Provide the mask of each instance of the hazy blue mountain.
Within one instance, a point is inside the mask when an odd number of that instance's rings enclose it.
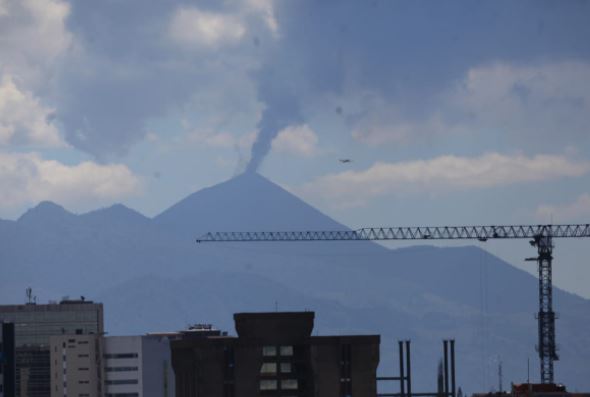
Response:
[[[398,338],[412,338],[417,384],[434,386],[437,360],[441,351],[440,340],[450,337],[457,338],[459,382],[468,391],[487,390],[497,383],[497,361],[503,360],[506,381],[525,381],[527,356],[531,358],[533,380],[538,374],[534,346],[536,339],[537,279],[474,246],[443,248],[421,246],[392,250],[367,242],[195,244],[194,240],[205,231],[242,230],[329,230],[346,228],[258,174],[246,174],[192,194],[152,219],[122,205],[116,205],[79,215],[73,214],[56,204],[44,201],[15,221],[0,221],[0,299],[4,302],[23,301],[25,287],[31,286],[41,301],[67,296],[84,295],[104,302],[109,334],[132,333],[177,329],[193,322],[210,322],[232,332],[232,315],[235,311],[286,310],[314,310],[317,314],[316,330],[321,333],[377,333],[382,335],[382,364],[385,372],[394,366],[394,345]],[[556,288],[554,297],[556,310],[561,314],[556,329],[563,359],[556,364],[557,380],[579,389],[590,389],[590,302]]]

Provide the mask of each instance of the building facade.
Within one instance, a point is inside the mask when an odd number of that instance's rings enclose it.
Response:
[[[50,337],[51,397],[103,397],[102,340],[102,335],[91,334],[87,335],[62,335]]]
[[[287,397],[348,397],[352,396],[375,397],[377,393],[376,373],[379,360],[380,337],[376,335],[356,336],[312,336],[314,312],[276,312],[272,313],[242,313],[234,315],[237,337],[222,335],[201,335],[197,333],[187,333],[177,340],[172,341],[172,360],[176,378],[177,397],[256,397],[260,396]]]
[[[0,305],[0,321],[10,322],[14,324],[15,334],[16,366],[16,395],[20,397],[47,397],[51,394],[50,359],[50,337],[56,335],[69,335],[92,334],[100,335],[104,332],[102,304],[84,300],[70,300],[66,299],[59,303],[41,304],[32,303],[20,305]]]
[[[145,335],[143,336],[117,336],[105,337],[103,343],[104,387],[106,397],[173,397],[175,393],[175,384],[171,361],[169,337],[154,335]]]
[[[15,356],[15,345],[14,324],[10,323],[4,323],[0,322],[0,397],[14,397],[16,390],[16,380],[15,371],[16,367]]]

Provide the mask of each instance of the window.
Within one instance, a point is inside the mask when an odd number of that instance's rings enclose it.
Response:
[[[110,359],[109,358],[119,359],[130,358],[137,358],[139,354],[135,353],[118,353],[116,354],[106,354],[105,353],[104,358]]]
[[[280,372],[283,373],[291,373],[292,371],[292,364],[288,362],[284,362],[280,363]]]
[[[292,356],[293,354],[293,346],[281,346],[280,349],[280,355],[283,356]]]
[[[90,382],[87,380],[82,380],[77,383],[81,384],[87,384]]]
[[[285,380],[281,380],[281,389],[284,390],[296,390],[298,387],[298,383],[297,379],[283,379]]]
[[[273,362],[266,362],[268,363],[263,363],[260,372],[262,374],[276,374],[277,370],[277,363]]]
[[[111,385],[115,385],[134,384],[138,384],[138,380],[136,379],[122,379],[118,380],[108,380],[107,379],[106,384]]]
[[[90,342],[86,341],[78,341],[78,344],[81,344],[79,345],[83,344],[87,344]]]
[[[139,367],[135,366],[131,366],[129,367],[106,367],[106,372],[118,372],[133,371],[137,371]]]
[[[261,380],[260,383],[260,390],[276,390],[277,388],[277,380]]]
[[[89,368],[83,367],[77,369],[80,371],[89,371]]]
[[[263,356],[276,356],[277,352],[276,346],[263,346]]]
[[[81,358],[86,358],[90,356],[87,354],[78,354],[78,357]]]

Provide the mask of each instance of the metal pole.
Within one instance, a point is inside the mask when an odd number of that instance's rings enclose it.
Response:
[[[451,355],[451,387],[452,397],[456,397],[456,382],[455,361],[455,341],[454,339],[450,341]]]
[[[406,340],[408,341],[405,341],[406,349],[406,368],[407,390],[407,395],[408,397],[412,397],[412,388],[411,367],[411,357],[410,340]]]
[[[399,367],[400,389],[400,395],[401,397],[405,397],[405,380],[406,382],[404,371],[404,350],[403,341],[398,341],[399,347]]]
[[[449,384],[448,379],[449,375],[448,352],[448,342],[447,340],[443,340],[444,352],[444,359],[443,363],[444,367],[444,395],[445,397],[449,397]]]

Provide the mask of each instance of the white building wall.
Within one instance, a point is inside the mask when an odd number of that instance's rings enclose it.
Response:
[[[104,363],[105,397],[138,397],[142,396],[142,367],[141,358],[142,353],[141,344],[141,336],[113,336],[104,338],[103,363]]]
[[[149,335],[147,336],[112,336],[104,338],[104,352],[103,359],[104,365],[105,397],[175,397],[174,376],[171,364],[171,356],[168,338]]]

